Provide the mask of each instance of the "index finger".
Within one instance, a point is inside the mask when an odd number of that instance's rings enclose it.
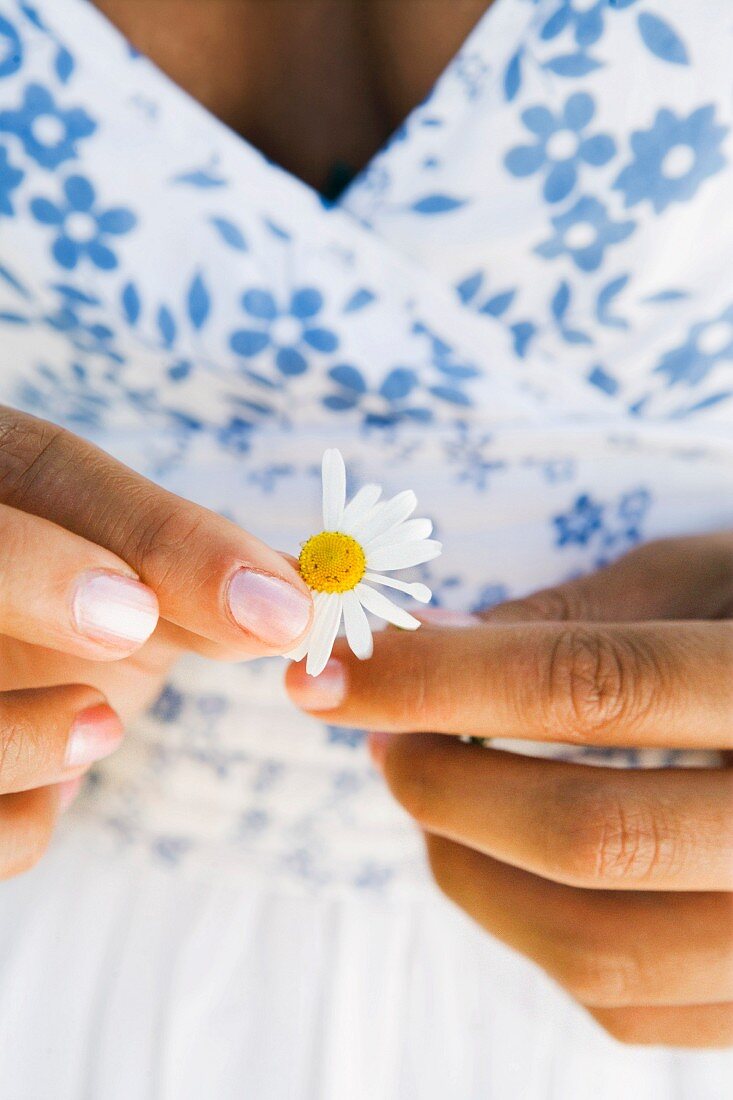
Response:
[[[162,616],[177,625],[212,642],[248,656],[287,651],[304,634],[310,623],[312,603],[309,591],[291,564],[257,538],[215,513],[164,490],[85,441],[47,422],[0,406],[0,502],[47,519],[119,555],[157,595]]]
[[[485,738],[505,738],[608,746],[716,748],[733,748],[733,622],[710,622],[607,624],[603,625],[552,623],[496,624],[404,634],[380,633],[375,639],[375,653],[369,662],[355,661],[341,642],[321,677],[308,678],[302,665],[292,665],[285,679],[292,699],[307,711],[327,714],[329,723],[395,732],[427,731]]]

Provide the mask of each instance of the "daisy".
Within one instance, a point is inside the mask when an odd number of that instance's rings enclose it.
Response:
[[[302,544],[299,560],[301,576],[314,593],[314,617],[310,631],[300,645],[286,656],[298,661],[307,655],[306,672],[316,677],[327,663],[343,617],[347,642],[358,659],[368,659],[373,653],[373,637],[364,609],[398,627],[413,630],[421,626],[420,622],[373,586],[382,586],[403,592],[422,603],[428,603],[432,593],[425,584],[399,581],[382,572],[407,568],[435,559],[441,553],[441,543],[430,538],[432,521],[422,518],[409,519],[418,504],[414,492],[404,491],[380,503],[381,488],[373,484],[364,485],[347,505],[345,498],[345,465],[341,454],[336,448],[324,452],[322,467],[323,503],[323,530]]]

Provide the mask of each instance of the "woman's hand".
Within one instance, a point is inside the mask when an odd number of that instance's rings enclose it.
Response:
[[[89,764],[115,750],[122,736],[122,720],[141,710],[153,698],[172,663],[186,649],[215,657],[242,659],[287,651],[307,629],[311,614],[311,595],[289,562],[229,521],[157,487],[87,443],[48,423],[0,406],[0,877],[8,877],[32,865],[46,846],[59,806],[70,800]]]
[[[287,682],[293,700],[330,722],[405,734],[373,733],[371,750],[393,793],[425,831],[432,872],[443,891],[490,932],[535,961],[567,989],[612,1034],[626,1042],[705,1047],[733,1042],[733,772],[725,768],[632,771],[534,759],[412,731],[563,742],[573,745],[732,749],[733,741],[733,536],[722,535],[652,543],[591,577],[496,608],[474,625],[463,615],[454,629],[427,625],[414,636],[390,631],[378,637],[373,660],[359,664],[342,645],[320,678],[308,679],[299,665],[290,668]]]

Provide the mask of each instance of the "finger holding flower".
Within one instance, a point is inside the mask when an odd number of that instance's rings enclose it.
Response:
[[[378,637],[369,663],[355,662],[340,642],[323,678],[306,678],[298,664],[288,670],[287,685],[294,702],[330,723],[389,731],[372,736],[372,752],[393,793],[425,831],[432,870],[441,888],[482,926],[534,960],[576,997],[609,1031],[626,1041],[696,1046],[720,1046],[733,1041],[733,771],[724,767],[628,770],[537,759],[463,743],[445,734],[565,743],[572,746],[714,750],[709,762],[723,764],[722,751],[733,749],[733,536],[727,534],[652,543],[591,577],[498,607],[474,623],[464,617],[454,628],[428,624],[415,635],[389,631]]]

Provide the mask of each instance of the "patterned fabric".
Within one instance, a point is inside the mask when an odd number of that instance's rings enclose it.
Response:
[[[430,94],[334,204],[326,202],[222,125],[134,51],[86,0],[0,1],[0,399],[69,426],[158,481],[231,517],[280,548],[293,552],[317,520],[318,462],[325,444],[340,446],[356,479],[413,486],[446,548],[441,560],[415,572],[447,607],[476,609],[598,567],[652,536],[729,526],[733,515],[733,155],[729,0],[496,0]],[[101,767],[71,827],[148,854],[151,860],[258,867],[292,883],[378,888],[405,881],[421,863],[419,841],[365,762],[361,731],[327,728],[295,712],[283,697],[280,660],[227,669],[186,659],[122,751]],[[613,758],[619,764],[659,762],[659,756],[630,753]]]

